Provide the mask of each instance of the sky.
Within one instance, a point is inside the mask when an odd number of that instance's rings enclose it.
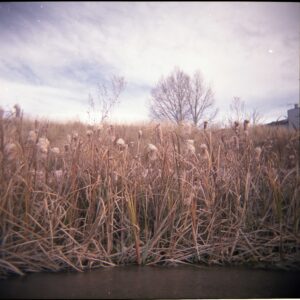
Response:
[[[112,75],[125,77],[126,87],[120,97],[120,103],[112,112],[109,119],[113,122],[138,122],[149,121],[149,102],[152,89],[162,76],[167,77],[177,66],[191,76],[197,70],[201,71],[207,83],[212,87],[215,97],[215,105],[220,109],[216,121],[225,120],[230,112],[229,108],[233,97],[239,97],[244,101],[247,110],[257,109],[266,122],[284,118],[291,107],[299,101],[299,49],[300,3],[273,2],[86,2],[1,2],[0,7],[0,105],[7,111],[16,103],[20,105],[26,116],[43,117],[54,120],[75,120],[89,121],[89,94],[94,97],[97,109],[97,84],[108,83]]]

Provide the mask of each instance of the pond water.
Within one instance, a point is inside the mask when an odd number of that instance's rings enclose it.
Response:
[[[133,299],[142,298],[234,298],[287,298],[300,297],[300,271],[281,271],[226,267],[205,267],[183,266],[172,267],[127,266],[123,267],[106,268],[88,271],[81,273],[66,272],[60,273],[35,273],[24,276],[0,280],[0,298],[7,298],[80,298],[101,298],[112,299],[129,298]]]

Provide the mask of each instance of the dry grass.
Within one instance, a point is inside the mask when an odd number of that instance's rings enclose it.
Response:
[[[22,116],[5,118],[0,116],[0,239],[0,277],[28,272],[55,271],[70,269],[81,271],[95,267],[135,263],[148,265],[186,263],[228,264],[261,263],[273,264],[283,263],[292,267],[299,267],[300,242],[299,233],[300,208],[299,197],[299,132],[263,127],[248,128],[246,135],[243,129],[188,130],[180,127],[147,125],[141,126],[104,126],[86,135],[87,127],[80,123],[66,124],[50,123],[40,124],[22,120]],[[49,139],[50,147],[44,149],[38,141],[41,137]],[[35,130],[37,137],[36,141],[27,139],[30,130]],[[115,142],[121,138],[125,141],[125,145]],[[50,150],[54,147],[59,147],[60,152]]]

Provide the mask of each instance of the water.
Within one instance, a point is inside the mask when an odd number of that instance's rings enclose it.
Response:
[[[0,280],[0,298],[101,298],[112,299],[129,298],[133,299],[142,298],[246,298],[285,298],[300,297],[300,271],[278,271],[222,267],[203,267],[183,266],[173,267],[128,266],[93,270],[82,273],[67,272],[63,273],[40,273],[30,274],[22,277]]]

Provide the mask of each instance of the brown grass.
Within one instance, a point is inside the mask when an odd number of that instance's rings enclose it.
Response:
[[[248,128],[249,134],[234,129],[194,130],[187,132],[183,127],[161,126],[161,131],[156,125],[130,126],[119,125],[110,130],[108,124],[90,137],[86,136],[87,127],[83,124],[35,123],[11,116],[0,120],[0,239],[0,276],[5,277],[11,274],[23,274],[27,272],[54,271],[69,269],[80,271],[92,268],[134,263],[150,265],[155,264],[195,263],[218,264],[281,264],[299,268],[300,241],[299,232],[300,209],[299,196],[299,132],[263,127]],[[38,137],[48,137],[51,147],[60,147],[60,154],[56,155],[49,150],[45,158],[40,156],[36,143],[27,142],[28,130],[36,130]],[[195,139],[196,154],[186,151],[186,139]],[[146,149],[150,142],[158,148],[158,154],[152,159]],[[4,151],[8,142],[16,145],[13,159]],[[79,138],[68,143],[66,136],[74,131],[78,131]],[[123,138],[128,146],[120,148],[115,142],[119,138]],[[257,157],[256,146],[261,148],[261,155]],[[142,128],[142,136],[137,135]],[[206,151],[202,144],[208,146]]]

